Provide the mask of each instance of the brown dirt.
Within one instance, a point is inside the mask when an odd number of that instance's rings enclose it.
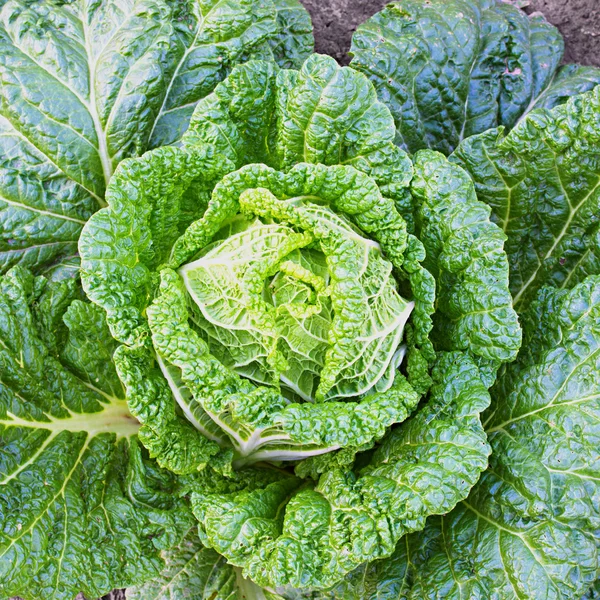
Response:
[[[551,23],[558,27],[565,39],[565,52],[564,61],[590,65],[600,66],[600,0],[532,0],[530,4],[525,10],[529,13],[536,11],[542,12]]]
[[[532,0],[519,3],[529,5],[524,9],[529,13],[541,11],[550,22],[558,27],[565,39],[565,62],[577,62],[581,64],[600,66],[600,0]],[[389,0],[300,0],[310,13],[314,24],[317,52],[331,55],[343,64],[347,64],[349,59],[347,55],[351,37],[357,26],[382,8]]]

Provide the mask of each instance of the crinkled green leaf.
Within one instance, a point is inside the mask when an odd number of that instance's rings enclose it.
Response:
[[[352,39],[352,67],[367,74],[376,87],[380,100],[390,108],[396,124],[396,143],[411,152],[428,148],[450,154],[463,139],[501,125],[510,128],[525,114],[537,106],[550,108],[572,96],[590,89],[600,82],[600,69],[574,65],[560,66],[564,46],[561,34],[538,13],[528,17],[514,5],[496,0],[404,0],[389,5],[358,28]]]
[[[521,343],[521,333],[509,290],[507,257],[503,248],[506,237],[498,226],[490,221],[490,207],[477,200],[472,182],[464,171],[452,164],[440,153],[424,150],[414,156],[415,174],[411,186],[415,207],[418,236],[428,253],[424,265],[436,278],[438,290],[435,339],[442,348],[468,350],[485,360],[496,361],[509,361],[515,358]]]
[[[368,395],[359,402],[339,402],[290,404],[275,388],[255,386],[248,380],[240,377],[212,356],[207,345],[188,322],[188,300],[183,283],[174,271],[162,270],[161,293],[147,310],[154,346],[160,357],[160,363],[178,369],[181,381],[175,389],[173,378],[169,380],[173,393],[189,420],[202,434],[186,446],[185,456],[189,461],[195,458],[191,448],[203,442],[214,455],[220,445],[233,447],[236,464],[266,460],[295,460],[344,447],[359,447],[383,436],[387,427],[404,420],[416,405],[419,397],[399,374],[388,390]],[[156,389],[143,374],[135,376],[139,390],[132,386],[131,368],[125,363],[122,368],[123,377],[131,391],[132,402],[139,402],[143,397],[147,406],[155,410],[164,405],[166,414],[172,415],[172,405],[163,396],[159,402],[149,394]],[[153,429],[160,445],[166,435],[174,445],[175,434],[157,428],[158,419],[144,417],[143,422]],[[196,459],[198,468],[207,462],[205,454]],[[218,434],[206,424],[207,420],[219,425]],[[140,393],[142,386],[146,395]]]
[[[133,600],[269,600],[274,597],[251,582],[243,578],[239,569],[228,564],[224,558],[212,549],[207,548],[201,543],[196,526],[189,531],[179,545],[160,553],[166,565],[158,576],[138,586],[126,589],[126,598]]]
[[[97,212],[83,230],[79,250],[82,260],[82,283],[89,298],[107,310],[107,319],[113,335],[117,340],[132,344],[137,342],[147,334],[146,319],[142,314],[152,296],[153,288],[153,269],[167,260],[173,243],[191,221],[201,215],[208,201],[209,193],[217,176],[227,170],[229,163],[207,147],[190,150],[167,147],[148,152],[142,159],[124,161],[115,172],[107,193],[108,207]]]
[[[445,513],[464,497],[487,464],[489,448],[478,414],[489,405],[489,396],[479,377],[478,369],[465,354],[449,353],[442,356],[434,371],[434,383],[429,401],[417,414],[386,437],[367,466],[356,473],[335,469],[326,472],[314,486],[298,487],[298,480],[283,479],[255,489],[212,494],[209,489],[192,493],[192,503],[204,542],[221,553],[233,564],[243,567],[243,573],[260,585],[273,587],[326,588],[338,582],[340,578],[363,562],[390,555],[400,537],[408,532],[424,528],[426,516]]]
[[[94,599],[116,587],[127,586],[156,575],[163,564],[158,551],[176,543],[190,524],[190,514],[184,503],[172,495],[173,477],[147,459],[137,439],[138,423],[129,414],[111,357],[115,344],[107,329],[103,312],[93,305],[76,300],[75,282],[51,283],[17,267],[0,278],[0,594],[4,597],[18,595],[24,598],[72,598],[81,591]]]
[[[312,42],[309,16],[296,0],[200,0],[102,0],[90,4],[82,0],[67,2],[9,0],[0,6],[0,271],[17,264],[39,269],[74,254],[82,227],[91,214],[104,205],[105,186],[121,159],[140,155],[149,148],[177,141],[186,129],[195,104],[214,89],[235,64],[246,60],[262,47],[268,50],[260,54],[285,66],[298,65],[309,52]]]
[[[527,352],[508,368],[493,390],[495,400],[485,417],[485,428],[493,450],[489,467],[463,503],[437,523],[432,523],[434,533],[425,553],[413,552],[409,557],[399,544],[394,561],[380,566],[407,598],[515,598],[580,599],[598,577],[600,566],[597,547],[600,518],[600,430],[598,425],[600,413],[600,278],[592,275],[570,291],[546,288],[532,306],[525,322],[525,340],[537,340],[537,351],[532,354]],[[414,539],[408,544],[419,547],[420,539]],[[405,565],[399,572],[395,564],[399,561]]]
[[[179,414],[174,403],[172,390],[162,372],[156,364],[154,352],[144,345],[132,347],[122,346],[117,349],[114,356],[119,375],[125,387],[127,403],[131,413],[142,425],[139,431],[139,438],[148,450],[151,457],[156,459],[159,465],[178,474],[187,474],[192,473],[206,466],[209,461],[215,461],[219,451],[219,446],[214,439],[199,435],[194,422]]]
[[[297,0],[240,0],[233,2],[226,0],[187,0],[178,5],[173,5],[176,36],[170,49],[169,60],[171,67],[159,111],[150,129],[149,148],[172,144],[179,140],[185,131],[198,101],[212,92],[216,85],[226,77],[234,65],[256,56],[265,59],[274,60],[283,67],[298,67],[312,51],[313,44],[312,27],[308,14]]]
[[[279,66],[286,69],[299,69],[303,63],[313,51],[314,41],[312,24],[309,14],[298,0],[272,0],[276,13],[277,35],[269,37],[267,43],[274,59]]]
[[[410,597],[410,591],[416,569],[429,557],[436,547],[440,535],[439,522],[439,517],[429,517],[424,529],[418,533],[406,535],[401,539],[392,555],[387,558],[365,563],[353,571],[337,585],[329,590],[305,595],[307,600],[404,600]],[[285,600],[301,600],[304,596],[296,595],[296,590],[281,590]],[[443,598],[455,598],[452,596],[443,596]]]
[[[591,91],[573,98],[563,105],[550,110],[538,110],[527,116],[518,126],[505,136],[500,128],[465,140],[451,158],[466,169],[474,180],[478,198],[491,206],[494,219],[509,237],[505,245],[510,267],[510,285],[516,308],[522,312],[542,285],[570,288],[588,275],[600,273],[600,86]]]
[[[394,145],[394,123],[389,111],[377,98],[374,88],[364,76],[349,68],[340,68],[333,58],[315,54],[307,59],[299,71],[277,71],[270,63],[250,62],[233,69],[231,76],[217,87],[214,93],[200,102],[192,118],[189,131],[184,138],[185,144],[212,143],[239,166],[253,162],[261,162],[277,168],[288,169],[299,162],[351,165],[371,176],[377,181],[382,193],[400,203],[406,200],[406,190],[412,174],[412,166],[406,154]]]

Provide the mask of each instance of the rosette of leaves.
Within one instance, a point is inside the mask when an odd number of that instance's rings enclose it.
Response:
[[[80,0],[68,2],[9,0],[0,4],[0,273],[19,263],[40,272],[54,264],[70,263],[68,258],[76,253],[79,234],[88,217],[105,204],[107,182],[122,159],[143,154],[148,149],[177,141],[186,129],[197,101],[211,93],[235,65],[254,57],[272,60],[285,67],[299,66],[312,50],[312,30],[309,15],[296,0],[102,0],[91,3]]]
[[[536,108],[551,108],[563,103],[570,97],[589,90],[600,82],[600,69],[575,64],[561,65],[565,42],[559,32],[539,12],[528,16],[513,3],[500,0],[404,0],[391,3],[359,27],[353,37],[350,53],[353,57],[352,66],[367,75],[375,85],[380,99],[391,109],[396,125],[396,143],[411,152],[427,148],[450,154],[463,139],[499,126],[510,129],[525,115]]]
[[[183,476],[199,526],[200,540],[270,594],[285,589],[322,589],[330,587],[363,562],[390,555],[401,536],[424,527],[426,516],[446,513],[466,495],[486,465],[489,449],[479,416],[489,403],[488,389],[500,364],[515,358],[522,337],[508,288],[508,267],[502,231],[489,220],[490,208],[477,200],[470,177],[440,154],[426,151],[412,160],[394,144],[394,120],[365,76],[324,56],[312,55],[299,71],[279,70],[273,62],[251,61],[239,66],[200,103],[179,146],[160,148],[120,164],[107,190],[108,207],[97,212],[85,227],[80,242],[83,286],[90,299],[104,309],[111,332],[120,345],[114,357],[131,413],[141,421],[139,437],[159,464]]]

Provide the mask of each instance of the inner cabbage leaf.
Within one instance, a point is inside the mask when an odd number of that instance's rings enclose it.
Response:
[[[327,269],[327,263],[338,259],[338,254],[324,254],[322,244],[309,232],[297,233],[287,225],[257,223],[241,232],[220,242],[202,257],[183,266],[179,271],[191,297],[198,307],[196,325],[207,335],[212,353],[240,374],[260,383],[276,385],[280,383],[304,400],[313,400],[319,393],[320,372],[327,365],[331,322],[336,317],[330,296],[339,292]],[[357,301],[364,312],[363,328],[353,345],[343,350],[346,360],[339,366],[335,385],[322,395],[324,399],[361,396],[371,390],[384,391],[390,387],[403,353],[399,348],[404,326],[414,305],[399,295],[392,273],[393,265],[383,257],[379,245],[356,232],[345,219],[327,208],[308,203],[302,208],[318,215],[317,225],[338,230],[356,258]]]

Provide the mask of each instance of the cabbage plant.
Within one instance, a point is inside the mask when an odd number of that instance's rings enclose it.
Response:
[[[396,1],[359,28],[353,40],[353,69],[311,52],[310,20],[296,0],[58,2],[0,1],[0,596],[36,599],[98,598],[117,586],[137,600],[259,600],[590,599],[598,595],[600,366],[600,88],[597,68],[561,65],[562,38],[544,19],[497,0]]]
[[[239,66],[198,105],[180,146],[159,149],[120,164],[107,190],[108,207],[97,212],[85,226],[80,242],[82,285],[92,301],[105,309],[110,330],[120,345],[114,357],[131,412],[142,424],[139,437],[161,466],[183,476],[203,542],[258,585],[271,590],[290,588],[328,589],[361,563],[390,555],[401,536],[424,527],[427,516],[445,513],[464,497],[486,467],[489,448],[479,415],[490,403],[488,390],[500,365],[515,358],[522,336],[508,288],[508,264],[502,230],[490,221],[490,208],[477,200],[470,177],[440,154],[426,150],[411,158],[394,144],[394,120],[365,76],[324,56],[312,55],[299,71],[280,70],[272,63],[252,61]]]

